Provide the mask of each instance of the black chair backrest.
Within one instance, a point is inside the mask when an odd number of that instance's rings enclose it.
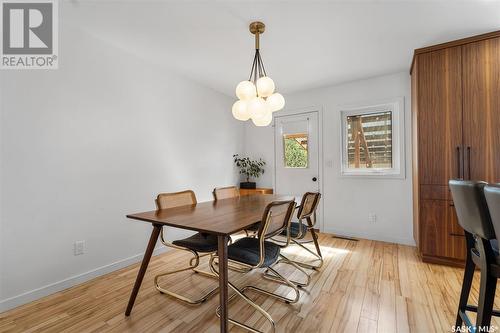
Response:
[[[287,229],[291,220],[292,215],[295,209],[295,203],[294,199],[289,201],[274,201],[267,205],[265,209],[261,220],[260,227],[258,231],[258,239],[265,239],[273,237],[281,233],[282,231]]]
[[[484,188],[484,192],[486,199],[493,227],[495,231],[496,235],[500,235],[500,183],[495,185],[489,185]]]
[[[478,181],[450,180],[449,185],[452,195],[456,212],[458,217],[458,221],[463,229],[472,234],[488,240],[495,238],[495,231],[494,231],[484,193],[484,188],[487,184],[486,182]]]

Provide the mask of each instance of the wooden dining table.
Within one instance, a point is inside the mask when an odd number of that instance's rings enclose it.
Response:
[[[130,315],[151,257],[159,236],[162,227],[168,226],[216,235],[218,239],[219,274],[220,316],[220,332],[228,332],[228,256],[227,247],[230,235],[241,231],[260,221],[265,207],[273,201],[286,200],[298,200],[293,196],[270,194],[266,195],[253,195],[199,203],[191,205],[126,215],[128,218],[145,222],[151,223],[153,228],[125,313],[126,317]]]

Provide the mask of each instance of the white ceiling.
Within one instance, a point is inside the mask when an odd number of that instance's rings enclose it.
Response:
[[[62,19],[155,64],[172,69],[228,95],[233,95],[235,86],[239,81],[247,79],[254,53],[254,41],[248,30],[248,24],[256,18],[266,23],[266,31],[261,39],[261,53],[269,76],[274,79],[280,92],[286,93],[370,77],[409,69],[413,49],[459,38],[500,29],[500,1],[251,1],[99,1],[74,1],[63,3]]]

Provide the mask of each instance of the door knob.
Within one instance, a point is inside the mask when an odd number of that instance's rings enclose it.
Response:
[[[316,176],[315,178],[314,176],[312,179],[313,182],[316,182],[317,180]]]

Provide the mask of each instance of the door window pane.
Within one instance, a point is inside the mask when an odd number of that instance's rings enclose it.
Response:
[[[284,161],[285,167],[290,168],[308,168],[308,133],[297,133],[295,134],[286,134],[283,136],[284,142]]]
[[[352,168],[356,169],[363,168],[377,168],[381,169],[392,168],[392,111],[347,116],[347,142],[348,168]]]

